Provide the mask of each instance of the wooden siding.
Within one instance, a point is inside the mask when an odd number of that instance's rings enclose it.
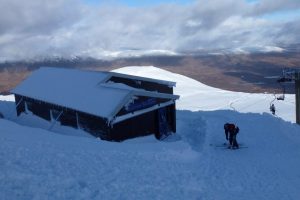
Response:
[[[25,106],[24,101],[22,97],[23,96],[17,95],[15,95],[15,100],[17,115],[18,116],[23,112],[25,112]]]
[[[129,78],[116,77],[112,76],[108,81],[112,81],[116,83],[122,83],[134,88],[143,89],[149,91],[156,91],[162,93],[173,94],[173,87],[159,83],[152,82],[140,80],[128,79]]]
[[[68,126],[75,128],[78,128],[77,122],[76,111],[69,109],[64,109],[63,112],[58,120],[59,122],[60,120],[61,125]]]
[[[153,134],[157,134],[158,130],[157,123],[157,110],[152,111],[126,120],[116,124],[112,127],[111,135],[112,135],[113,140],[117,141],[121,141],[127,139],[136,137],[140,136],[144,136]]]
[[[109,126],[106,119],[68,108],[33,99],[27,97],[23,97],[19,95],[15,95],[16,103],[18,105],[17,110],[17,114],[20,115],[21,113],[26,111],[25,107],[25,103],[28,110],[37,116],[49,121],[56,119],[63,125],[81,129],[87,132],[96,137],[98,137],[104,140],[115,141],[122,141],[131,138],[153,134],[159,139],[160,135],[158,128],[158,110],[151,111],[135,117],[126,120],[116,124],[112,127]],[[167,117],[167,122],[169,127],[172,132],[176,132],[176,114],[175,103],[166,107]]]
[[[25,112],[25,103],[28,110],[32,112],[35,115],[48,121],[54,120],[56,119],[61,125],[68,126],[75,128],[80,128],[96,137],[100,137],[101,139],[110,140],[109,135],[109,127],[105,119],[85,113],[73,110],[72,109],[56,105],[26,97],[18,95],[15,95],[16,103],[20,102],[17,108],[17,112],[18,116],[23,112]],[[63,113],[60,115],[61,111]]]
[[[154,111],[149,112],[126,120],[116,124],[115,123],[111,131],[111,136],[113,140],[117,141],[121,141],[127,139],[136,137],[149,135],[154,134],[158,140],[161,136],[159,132],[158,125],[158,110],[154,110]],[[167,119],[168,125],[171,131],[175,133],[176,131],[176,115],[175,104],[173,104],[166,107],[167,111]]]
[[[78,124],[80,128],[92,134],[93,136],[98,137],[104,140],[111,140],[110,133],[110,128],[108,125],[108,124],[105,119],[95,116],[80,112],[78,112]]]

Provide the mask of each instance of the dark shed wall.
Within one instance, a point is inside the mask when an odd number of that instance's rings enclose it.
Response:
[[[132,87],[137,88],[144,89],[148,91],[157,91],[161,93],[173,94],[173,87],[169,87],[168,85],[152,82],[140,80],[136,80],[125,78],[120,77],[116,77],[112,76],[108,81],[112,81],[118,83],[122,83]]]
[[[111,131],[111,135],[113,139],[113,140],[120,141],[131,138],[148,135],[155,133],[158,131],[157,122],[157,110],[152,111],[126,120],[116,124],[115,123]]]
[[[158,139],[160,136],[158,125],[158,110],[154,110],[154,111],[149,112],[123,121],[114,125],[111,131],[111,136],[113,140],[119,141],[140,136],[144,136],[152,134],[156,134],[155,135]],[[176,131],[176,116],[175,103],[166,107],[167,117],[167,121],[170,132],[171,131],[175,133]]]
[[[18,95],[15,94],[14,97],[15,95],[15,100],[17,115],[18,116],[23,112],[25,112],[25,104],[23,98],[22,100],[22,96]]]
[[[56,119],[63,110],[63,114],[57,119],[62,125],[69,126],[76,128],[80,128],[96,137],[100,137],[101,139],[108,140],[120,141],[131,138],[153,134],[158,135],[159,137],[158,122],[158,109],[126,120],[116,124],[111,128],[107,123],[106,119],[95,116],[56,105],[51,104],[30,98],[24,97],[15,94],[16,104],[19,103],[17,110],[18,115],[25,111],[25,101],[29,110],[38,116],[51,122],[51,118]],[[166,107],[168,125],[172,132],[176,132],[176,114],[175,103]]]
[[[24,96],[16,95],[15,96],[15,100],[16,105],[17,115],[18,116],[23,112],[25,112],[25,105],[27,105],[27,109],[31,111],[34,114],[46,120],[50,121],[51,117],[50,116],[49,110],[50,106],[47,103],[30,98]]]
[[[175,103],[173,104],[172,104],[166,107],[167,111],[167,118],[170,130],[175,133],[176,131],[176,107]]]
[[[29,102],[28,98],[26,101],[28,109],[29,110],[34,114],[41,117],[42,118],[48,121],[52,120],[51,119],[49,108],[52,107],[48,104],[40,101],[38,101],[31,99]]]
[[[76,111],[69,109],[64,109],[63,112],[58,121],[60,121],[61,125],[68,126],[75,128],[78,128],[77,123]]]
[[[78,112],[78,124],[80,128],[92,134],[93,136],[98,137],[99,137],[104,140],[111,140],[110,133],[110,129],[105,119],[95,116],[80,112]]]
[[[110,140],[109,134],[110,128],[106,122],[106,119],[105,119],[85,113],[73,110],[72,109],[56,105],[34,99],[18,95],[15,95],[16,102],[17,108],[16,108],[18,117],[22,112],[25,112],[25,102],[27,106],[27,109],[35,115],[48,121],[51,121],[51,116],[55,120],[56,118],[61,125],[68,126],[75,128],[80,128],[91,134],[96,137],[100,137],[101,139]]]

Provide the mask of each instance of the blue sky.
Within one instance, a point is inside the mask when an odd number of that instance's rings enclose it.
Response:
[[[295,10],[281,11],[280,11],[265,15],[264,17],[265,19],[269,19],[275,21],[286,21],[293,20],[299,18],[300,18],[300,9]]]

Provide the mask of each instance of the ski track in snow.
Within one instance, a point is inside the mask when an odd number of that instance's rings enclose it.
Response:
[[[269,114],[264,113],[265,105],[269,106],[271,95],[267,95],[221,92],[217,90],[218,95],[224,94],[224,99],[217,96],[213,97],[214,90],[208,87],[210,99],[205,101],[206,91],[194,92],[188,92],[188,87],[184,92],[195,99],[191,102],[187,102],[187,96],[183,95],[178,103],[177,120],[177,134],[161,142],[156,140],[151,136],[129,140],[119,143],[104,142],[91,137],[80,131],[56,125],[51,132],[37,127],[46,128],[52,124],[29,115],[16,118],[13,102],[5,101],[0,101],[0,110],[6,118],[19,124],[6,120],[0,120],[0,199],[136,199],[161,199],[246,200],[252,199],[267,200],[273,199],[288,200],[300,199],[300,193],[298,189],[300,185],[300,130],[299,126]],[[225,141],[223,126],[224,122],[235,122],[240,128],[238,142],[249,147],[237,150],[215,147],[215,145],[222,145]],[[189,79],[184,79],[179,75],[165,72],[152,67],[135,70],[127,67],[119,70],[135,72],[134,75],[153,74],[163,77],[174,77],[178,79],[178,88],[180,92],[183,80],[187,82],[186,88],[192,83],[193,91],[199,89],[195,83]],[[280,117],[292,114],[281,112],[287,108],[284,102],[278,105]],[[230,111],[230,103],[237,111]],[[288,103],[293,104],[292,100],[288,98]],[[252,113],[247,113],[252,109],[256,111]],[[27,127],[28,123],[35,128]],[[206,109],[199,112],[200,107]]]

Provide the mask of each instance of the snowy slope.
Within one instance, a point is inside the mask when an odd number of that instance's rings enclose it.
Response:
[[[174,89],[174,93],[180,95],[180,99],[177,102],[177,109],[195,111],[202,110],[206,111],[215,110],[236,110],[243,113],[251,112],[256,113],[261,113],[265,112],[270,113],[269,108],[271,101],[275,104],[278,116],[288,121],[295,122],[295,100],[294,95],[286,95],[286,101],[274,101],[274,94],[259,94],[236,92],[227,91],[216,88],[210,87],[190,78],[177,74],[172,73],[155,67],[149,67],[128,67],[115,70],[116,72],[147,77],[150,78],[154,78],[177,82],[176,86]]]
[[[129,67],[116,70],[125,73],[169,80],[178,82],[174,93],[182,95],[177,104],[177,135],[163,142],[157,141],[152,136],[134,139],[119,143],[111,143],[88,137],[77,137],[69,135],[77,135],[86,136],[83,132],[63,127],[55,126],[51,132],[43,129],[23,126],[29,123],[33,126],[46,128],[50,125],[41,120],[37,120],[30,116],[24,116],[16,119],[10,97],[5,97],[7,101],[0,101],[0,111],[10,120],[4,119],[0,120],[0,199],[202,199],[206,200],[277,199],[284,200],[300,198],[300,193],[298,189],[300,185],[300,127],[294,123],[294,100],[292,96],[288,96],[285,102],[275,102],[280,117],[275,117],[269,114],[269,103],[273,100],[273,95],[237,93],[209,87],[189,78],[152,67]],[[228,121],[237,123],[241,130],[238,136],[238,141],[243,145],[249,147],[238,150],[231,150],[221,147],[214,147],[224,142],[223,124]]]

